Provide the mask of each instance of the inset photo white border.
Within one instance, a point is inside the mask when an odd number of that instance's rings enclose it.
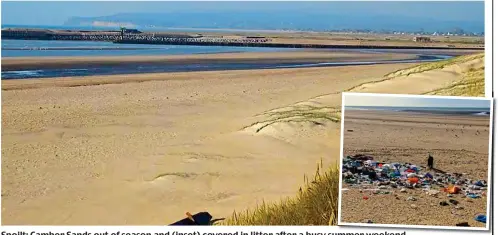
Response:
[[[493,98],[481,97],[468,97],[446,96],[424,95],[412,95],[390,94],[342,92],[341,119],[340,158],[339,166],[340,165],[338,215],[338,225],[343,226],[379,227],[390,228],[405,228],[428,229],[451,230],[486,231],[490,229],[490,221],[493,219],[490,215],[491,210],[490,199],[494,196],[490,194],[490,189],[493,185],[492,178],[492,148],[494,108]],[[416,225],[390,224],[360,223],[352,223],[342,222],[342,197],[343,181],[342,177],[344,152],[344,120],[345,114],[344,110],[345,106],[345,100],[346,96],[355,96],[370,97],[373,99],[380,97],[399,97],[427,99],[430,98],[464,100],[485,100],[490,102],[490,116],[489,120],[490,124],[489,128],[488,161],[488,186],[486,190],[487,200],[486,211],[487,221],[485,227],[469,227],[447,226]]]

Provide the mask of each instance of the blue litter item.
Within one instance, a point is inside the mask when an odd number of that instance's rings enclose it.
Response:
[[[482,187],[486,187],[485,186],[481,181],[478,181],[474,183],[474,185]]]
[[[475,218],[475,220],[482,223],[486,223],[487,219],[487,216],[485,215],[477,215]]]
[[[424,178],[429,178],[433,179],[433,177],[430,173],[426,173],[424,176]]]
[[[480,195],[476,194],[469,194],[466,196],[473,199],[480,198]]]

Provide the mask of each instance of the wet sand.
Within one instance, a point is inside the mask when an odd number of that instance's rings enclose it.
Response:
[[[375,160],[389,162],[407,162],[421,166],[426,166],[428,153],[433,154],[435,161],[435,168],[448,172],[465,173],[473,180],[488,180],[489,136],[489,116],[418,114],[406,112],[370,111],[346,110],[344,122],[344,155],[365,154],[373,156]],[[342,222],[351,223],[363,223],[369,219],[379,224],[399,224],[445,226],[453,226],[461,222],[467,222],[472,226],[484,227],[485,224],[477,222],[473,219],[477,213],[486,214],[486,197],[478,199],[467,199],[462,195],[454,197],[464,209],[458,211],[452,206],[443,207],[439,205],[439,201],[448,200],[446,194],[441,193],[435,198],[425,194],[420,190],[408,190],[408,194],[400,193],[398,188],[394,193],[400,196],[398,201],[393,194],[383,195],[373,195],[368,192],[361,192],[357,189],[343,191],[342,198]],[[404,200],[409,196],[414,196],[419,199],[413,202]],[[368,200],[361,199],[365,195],[369,196]],[[411,208],[411,204],[415,204],[417,209]],[[343,188],[348,188],[348,184],[343,184]]]
[[[60,68],[73,68],[95,66],[123,65],[138,66],[141,64],[145,64],[149,65],[154,64],[163,65],[172,64],[183,64],[222,63],[289,63],[293,62],[308,63],[337,62],[376,61],[389,60],[415,59],[416,55],[412,54],[390,53],[377,53],[333,51],[329,50],[301,50],[290,52],[259,52],[237,53],[202,54],[184,55],[148,56],[106,56],[84,57],[12,57],[2,58],[2,71],[39,69]]]

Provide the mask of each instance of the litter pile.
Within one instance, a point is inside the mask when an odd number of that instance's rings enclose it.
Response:
[[[360,154],[358,155],[344,157],[342,171],[343,181],[347,184],[349,188],[360,188],[360,190],[371,190],[373,194],[393,194],[397,191],[402,193],[406,193],[408,189],[415,190],[422,190],[428,195],[436,197],[440,194],[445,194],[450,198],[459,195],[463,195],[468,198],[473,199],[486,197],[487,185],[485,180],[470,180],[465,173],[447,173],[440,170],[422,167],[409,163],[387,163],[375,161],[373,157]],[[443,206],[454,205],[456,209],[464,209],[458,205],[459,201],[452,199],[448,201],[441,201],[438,205]],[[481,222],[486,221],[482,219],[482,215],[478,215],[475,220]],[[407,197],[406,201],[416,201],[416,197]],[[368,196],[363,196],[363,200],[368,200]],[[410,206],[416,208],[415,203]],[[395,198],[399,199],[397,194]]]

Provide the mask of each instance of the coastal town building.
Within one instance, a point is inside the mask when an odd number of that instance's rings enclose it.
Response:
[[[415,36],[413,39],[414,42],[429,42],[431,41],[430,37],[422,36]]]

